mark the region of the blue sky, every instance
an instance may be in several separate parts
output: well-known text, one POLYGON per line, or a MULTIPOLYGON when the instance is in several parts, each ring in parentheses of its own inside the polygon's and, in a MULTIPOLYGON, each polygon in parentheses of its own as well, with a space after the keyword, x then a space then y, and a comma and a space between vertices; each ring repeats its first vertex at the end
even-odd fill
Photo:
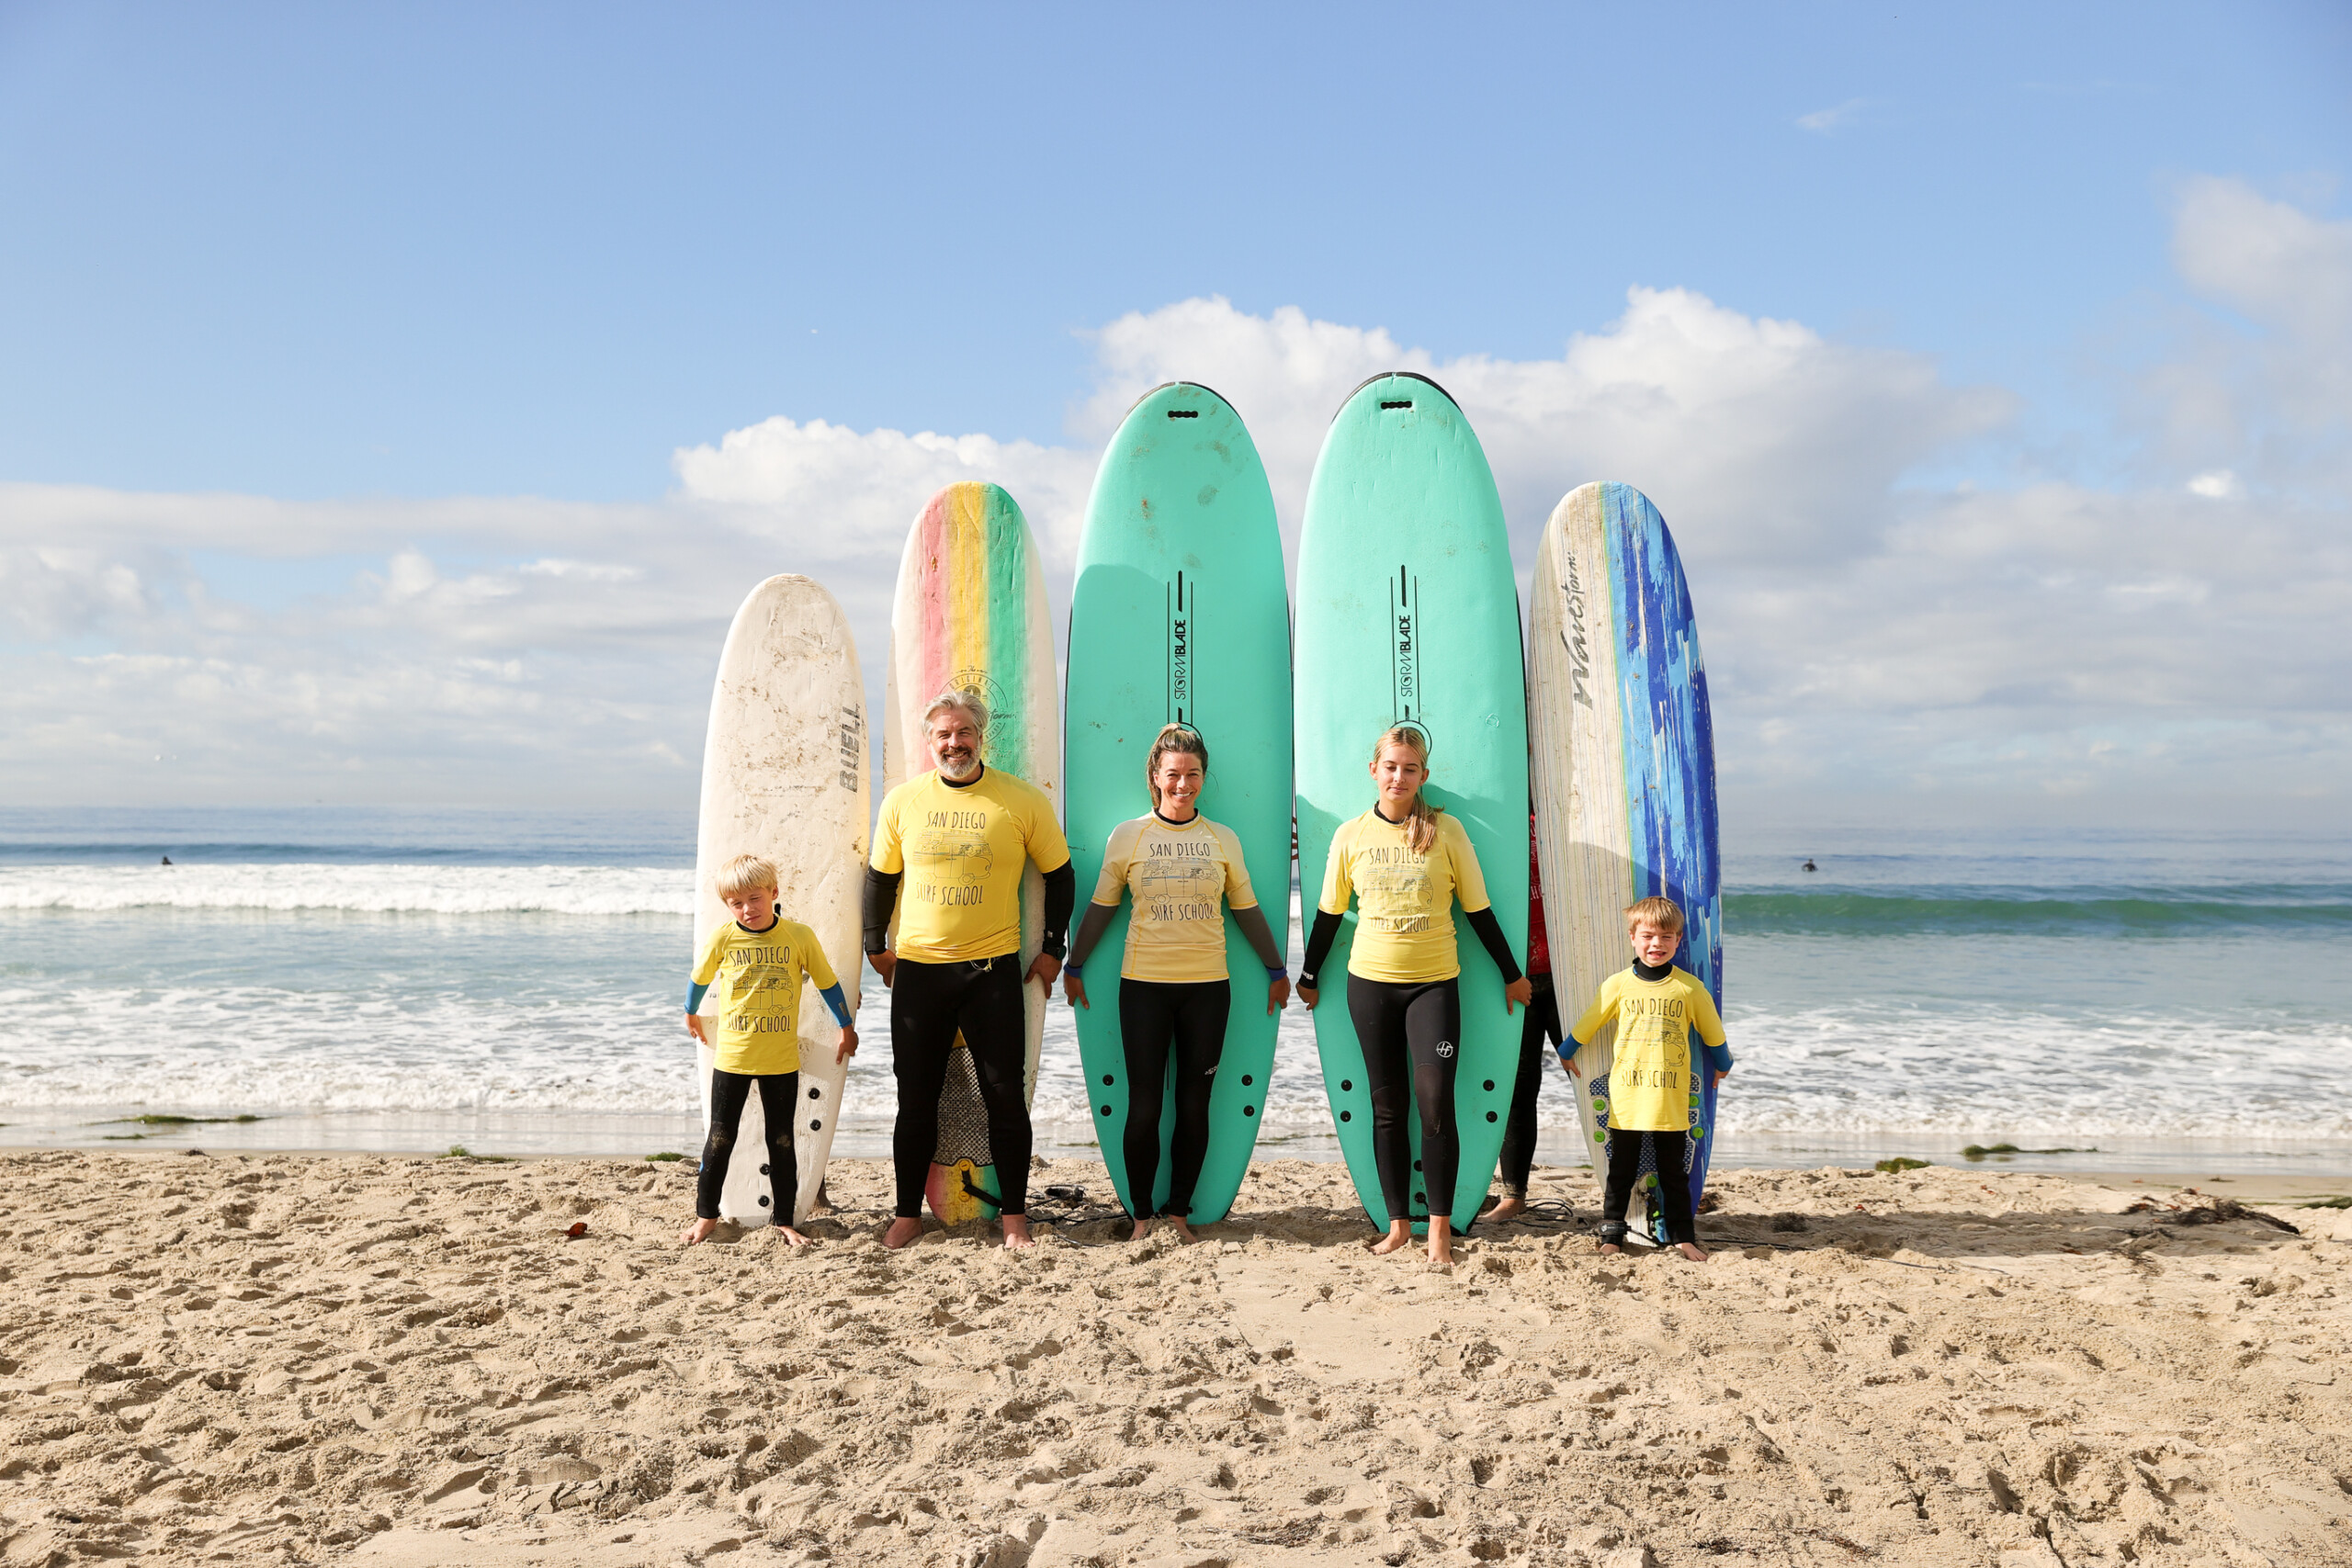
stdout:
MULTIPOLYGON (((1467 378, 1521 536, 1540 525, 1545 487, 1608 474, 1650 489, 1682 536, 1729 696, 1725 769, 1766 793, 1815 787, 1763 762, 1776 724, 1853 752, 1857 791, 1917 791, 1878 734, 1923 710, 1871 692, 1869 645, 1900 645, 1942 591, 1930 555, 1897 581, 1845 581, 1853 606, 1902 604, 1842 654, 1779 636, 1780 573, 1976 522, 2007 540, 1971 556, 1977 589, 2049 582, 2053 516, 2106 518, 2066 570, 2177 536, 2097 589, 2110 601, 2200 605, 2217 646, 2237 631, 2194 566, 2222 508, 2287 560, 2316 527, 2326 587, 2346 536, 2338 279, 2352 113, 2352 14, 2336 6, 1483 7, 845 8, 0 6, 0 657, 13 664, 0 795, 34 804, 71 797, 74 756, 185 756, 192 773, 155 789, 244 800, 284 787, 360 797, 390 775, 444 799, 495 796, 519 754, 460 723, 506 681, 507 725, 546 725, 529 757, 604 778, 614 800, 686 799, 716 636, 747 581, 795 565, 800 517, 911 517, 937 456, 867 446, 896 431, 987 440, 955 462, 1029 486, 1041 533, 1069 532, 1110 401, 1143 375, 1223 373, 1301 446, 1333 366, 1414 355, 1467 378), (182 746, 127 687, 185 681, 251 688, 182 746), (1683 423, 1549 434, 1538 407, 1573 407, 1603 430, 1633 385, 1670 387, 1683 423), (317 716, 304 742, 278 716, 299 675, 322 716, 355 704, 400 759, 317 716), (1804 491, 1830 536, 1740 521, 1744 494, 1804 491), (560 672, 606 660, 634 674, 593 718, 556 696, 560 672), (493 634, 462 610, 563 588, 611 601, 553 600, 493 634), (664 578, 681 525, 763 547, 718 550, 664 578), (820 478, 805 460, 812 423, 857 434, 820 478), (398 689, 337 690, 410 660, 398 689), (1770 446, 1748 468, 1710 451, 1770 446)), ((2069 679, 2007 670, 2033 622, 1975 626, 1986 672, 1926 705, 1972 798, 2127 788, 2180 803, 2227 793, 2246 714, 2149 694, 2094 627, 2069 679), (2169 758, 2153 772, 2026 776, 2048 750, 2169 758)), ((2301 695, 2266 718, 2259 750, 2324 794, 2346 743, 2342 708, 2301 695)), ((870 640, 897 521, 823 561, 870 640)), ((2339 601, 2323 592, 2307 612, 2316 662, 2339 601)))

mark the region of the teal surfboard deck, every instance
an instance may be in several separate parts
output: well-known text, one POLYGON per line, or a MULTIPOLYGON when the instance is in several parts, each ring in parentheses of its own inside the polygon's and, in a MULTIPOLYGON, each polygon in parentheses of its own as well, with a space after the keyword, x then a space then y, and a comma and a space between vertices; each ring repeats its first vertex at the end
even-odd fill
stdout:
MULTIPOLYGON (((1367 767, 1377 735, 1394 723, 1418 724, 1432 741, 1427 799, 1459 818, 1477 855, 1498 921, 1523 963, 1528 909, 1528 761, 1524 680, 1516 584, 1499 498, 1481 446, 1463 412, 1434 381, 1399 373, 1361 386, 1336 415, 1313 473, 1300 547, 1296 636, 1298 846, 1302 893, 1311 923, 1333 832, 1375 799, 1367 767)), ((1516 1071, 1521 1020, 1506 1010, 1502 977, 1455 908, 1464 1026, 1454 1093, 1462 1154, 1453 1194, 1415 1193, 1417 1220, 1435 1202, 1466 1230, 1486 1196, 1499 1152, 1516 1071)), ((1324 970, 1315 1032, 1338 1136, 1366 1213, 1384 1227, 1388 1219, 1372 1155, 1371 1111, 1360 1046, 1346 1006, 1345 973, 1357 918, 1351 910, 1324 970)), ((1412 1128, 1418 1174, 1420 1127, 1415 1111, 1412 1128)))
MULTIPOLYGON (((1090 497, 1072 598, 1064 720, 1068 827, 1082 913, 1094 890, 1112 829, 1151 809, 1143 771, 1149 747, 1163 724, 1181 721, 1201 731, 1211 756, 1200 812, 1235 831, 1269 925, 1281 943, 1288 935, 1292 739, 1289 614, 1281 543, 1270 486, 1254 445, 1236 411, 1206 387, 1180 382, 1155 389, 1132 408, 1106 450, 1090 497)), ((1272 1064, 1278 1021, 1265 1013, 1264 968, 1227 912, 1226 946, 1234 998, 1211 1106, 1209 1147, 1189 1213, 1193 1222, 1212 1223, 1227 1214, 1250 1162, 1272 1064)), ((1085 966, 1090 1008, 1077 1011, 1077 1029, 1102 1156, 1129 1212, 1154 1213, 1170 1191, 1173 1082, 1162 1092, 1159 1176, 1151 1195, 1132 1192, 1122 1146, 1129 1111, 1117 1001, 1130 904, 1125 902, 1085 966)))

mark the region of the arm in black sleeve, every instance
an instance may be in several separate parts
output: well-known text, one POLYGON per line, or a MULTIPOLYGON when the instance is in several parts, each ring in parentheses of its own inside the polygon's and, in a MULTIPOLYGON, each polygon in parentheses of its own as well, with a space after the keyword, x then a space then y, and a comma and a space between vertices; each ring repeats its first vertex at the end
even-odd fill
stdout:
POLYGON ((1091 954, 1117 912, 1117 907, 1091 902, 1071 942, 1066 967, 1074 970, 1080 968, 1091 954))
POLYGON ((889 921, 894 912, 902 873, 882 873, 869 865, 865 870, 861 903, 861 919, 864 952, 869 955, 886 949, 889 921))
POLYGON ((1511 953, 1508 942, 1490 905, 1475 911, 1464 911, 1465 918, 1501 973, 1506 985, 1515 983, 1523 976, 1521 968, 1511 953))
POLYGON ((1320 968, 1328 957, 1340 930, 1343 915, 1318 908, 1306 948, 1298 983, 1308 989, 1317 989, 1320 968))
POLYGON ((1060 867, 1044 874, 1043 952, 1057 960, 1062 958, 1066 950, 1066 935, 1076 901, 1076 881, 1074 866, 1067 860, 1060 867))
POLYGON ((1261 963, 1270 972, 1283 970, 1285 966, 1283 954, 1275 943, 1269 925, 1260 907, 1254 905, 1230 910, 1237 924, 1260 958, 1261 963))

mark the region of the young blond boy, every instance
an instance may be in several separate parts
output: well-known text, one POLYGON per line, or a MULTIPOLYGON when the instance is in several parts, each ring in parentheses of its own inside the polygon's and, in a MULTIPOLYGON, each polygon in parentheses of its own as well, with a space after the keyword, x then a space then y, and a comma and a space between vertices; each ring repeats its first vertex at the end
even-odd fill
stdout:
POLYGON ((1682 910, 1668 898, 1650 896, 1624 909, 1634 962, 1605 981, 1558 1051, 1573 1077, 1573 1055, 1613 1018, 1617 1027, 1608 1097, 1609 1139, 1600 1240, 1602 1253, 1620 1253, 1627 1232, 1626 1216, 1638 1170, 1644 1133, 1654 1140, 1659 1185, 1670 1240, 1693 1262, 1708 1257, 1695 1243, 1694 1211, 1689 1190, 1687 1137, 1693 1084, 1690 1037, 1695 1031, 1704 1053, 1704 1067, 1719 1083, 1734 1066, 1724 1029, 1706 986, 1671 962, 1686 925, 1682 910))
POLYGON ((708 1238, 718 1222, 720 1198, 746 1100, 755 1085, 762 1099, 772 1194, 772 1223, 779 1236, 797 1248, 810 1239, 792 1225, 797 1201, 797 1165, 792 1130, 798 1088, 797 1016, 804 976, 815 983, 840 1028, 836 1062, 856 1052, 857 1037, 842 990, 811 928, 779 916, 777 867, 763 857, 745 853, 729 862, 718 874, 715 888, 735 919, 712 932, 694 970, 685 1003, 687 1031, 714 1050, 709 1130, 698 1173, 695 1220, 682 1235, 689 1246, 708 1238), (721 991, 715 1033, 697 1010, 714 982, 721 991))

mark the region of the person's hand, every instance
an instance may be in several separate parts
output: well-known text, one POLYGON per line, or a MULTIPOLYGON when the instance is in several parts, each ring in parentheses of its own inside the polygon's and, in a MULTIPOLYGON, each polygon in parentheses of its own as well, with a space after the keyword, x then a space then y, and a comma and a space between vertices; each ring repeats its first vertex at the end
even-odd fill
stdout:
POLYGON ((1269 986, 1267 1012, 1270 1016, 1277 1014, 1285 1007, 1292 989, 1289 978, 1285 976, 1272 978, 1269 986))
POLYGON ((1077 972, 1064 969, 1062 978, 1065 998, 1068 1004, 1074 1008, 1091 1010, 1083 981, 1077 972))
POLYGON ((697 1042, 706 1044, 710 1043, 706 1018, 697 1012, 687 1012, 685 1016, 685 1027, 690 1035, 697 1042))
POLYGON ((858 1047, 858 1036, 854 1024, 841 1025, 836 1054, 837 1065, 845 1064, 849 1057, 854 1055, 858 1047))
POLYGON ((1564 1070, 1573 1078, 1580 1081, 1581 1076, 1575 1065, 1574 1053, 1561 1052, 1557 1057, 1564 1070))
POLYGON ((1317 988, 1301 984, 1295 987, 1295 994, 1310 1012, 1316 1008, 1319 994, 1317 988))
POLYGON ((887 989, 893 985, 897 959, 894 951, 886 948, 867 955, 867 961, 880 977, 887 989))
POLYGON ((1714 1083, 1719 1086, 1728 1076, 1728 1070, 1715 1072, 1713 1076, 1714 1083))
POLYGON ((1531 1004, 1533 992, 1532 981, 1522 974, 1521 978, 1510 983, 1505 988, 1507 1016, 1511 1011, 1514 1005, 1523 1007, 1531 1004))
POLYGON ((1027 972, 1027 978, 1042 982, 1050 990, 1055 980, 1061 971, 1061 961, 1051 954, 1041 952, 1032 963, 1027 972))

